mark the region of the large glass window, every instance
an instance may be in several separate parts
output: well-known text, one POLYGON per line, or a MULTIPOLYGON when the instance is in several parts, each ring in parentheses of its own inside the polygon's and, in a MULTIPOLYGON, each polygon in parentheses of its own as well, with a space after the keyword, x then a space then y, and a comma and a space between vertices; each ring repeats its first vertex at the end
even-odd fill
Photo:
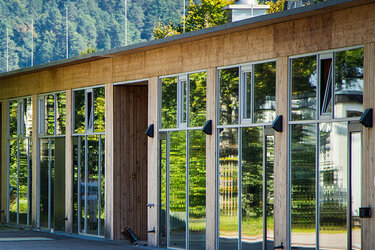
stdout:
POLYGON ((65 125, 66 103, 66 92, 57 93, 42 95, 38 96, 38 106, 39 126, 38 130, 39 146, 39 172, 40 180, 38 190, 38 227, 63 231, 65 230, 65 153, 65 125))
POLYGON ((291 66, 291 104, 290 108, 291 112, 290 120, 296 121, 299 120, 312 120, 325 118, 337 118, 360 117, 363 111, 363 47, 356 49, 328 53, 323 53, 311 56, 301 57, 291 59, 290 68, 291 66))
POLYGON ((269 127, 275 116, 275 82, 276 62, 257 63, 218 70, 218 118, 218 149, 219 219, 219 249, 273 249, 273 192, 274 188, 273 179, 273 130, 269 127))
POLYGON ((187 249, 205 249, 206 221, 206 138, 201 129, 206 120, 206 71, 169 77, 160 78, 161 90, 161 102, 160 157, 160 215, 160 246, 187 249))
POLYGON ((7 223, 29 225, 31 218, 31 206, 32 168, 31 158, 32 152, 32 101, 31 97, 27 97, 8 101, 8 183, 7 216, 7 223))
POLYGON ((73 232, 78 233, 96 235, 104 235, 104 210, 105 196, 104 198, 105 188, 104 184, 105 177, 104 150, 105 140, 104 136, 105 128, 105 96, 104 87, 96 87, 80 90, 73 90, 73 123, 74 127, 73 142, 73 232))
POLYGON ((361 225, 358 215, 358 210, 360 205, 361 183, 361 127, 358 122, 363 110, 363 48, 321 53, 313 56, 294 58, 290 60, 291 73, 290 106, 291 115, 289 120, 290 128, 290 157, 291 233, 291 245, 297 249, 313 248, 334 249, 359 249, 361 243, 360 239, 361 225))

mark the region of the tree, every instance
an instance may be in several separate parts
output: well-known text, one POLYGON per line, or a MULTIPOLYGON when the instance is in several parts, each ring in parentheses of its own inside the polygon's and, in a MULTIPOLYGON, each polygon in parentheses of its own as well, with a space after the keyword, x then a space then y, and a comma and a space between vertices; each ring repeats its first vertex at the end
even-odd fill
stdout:
MULTIPOLYGON (((195 30, 212 27, 219 25, 225 24, 227 20, 227 15, 225 10, 223 10, 223 7, 234 3, 234 0, 202 0, 200 4, 196 4, 193 0, 190 0, 186 17, 185 18, 185 31, 188 32, 195 30)), ((183 32, 183 16, 177 25, 171 22, 164 24, 163 22, 159 22, 156 26, 153 32, 155 39, 158 39, 181 33, 183 32)))

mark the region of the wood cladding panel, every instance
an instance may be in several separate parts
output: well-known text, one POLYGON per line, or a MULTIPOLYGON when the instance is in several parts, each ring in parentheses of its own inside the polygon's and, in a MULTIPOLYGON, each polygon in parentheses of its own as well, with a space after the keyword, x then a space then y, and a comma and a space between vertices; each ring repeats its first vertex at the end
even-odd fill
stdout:
POLYGON ((123 239, 120 232, 126 227, 130 227, 142 241, 147 239, 147 142, 147 138, 144 132, 147 127, 147 114, 148 90, 147 86, 129 86, 123 85, 114 87, 114 121, 116 121, 114 128, 114 168, 118 176, 115 180, 114 185, 114 198, 117 202, 118 206, 114 208, 114 224, 115 231, 114 235, 115 239, 123 239))

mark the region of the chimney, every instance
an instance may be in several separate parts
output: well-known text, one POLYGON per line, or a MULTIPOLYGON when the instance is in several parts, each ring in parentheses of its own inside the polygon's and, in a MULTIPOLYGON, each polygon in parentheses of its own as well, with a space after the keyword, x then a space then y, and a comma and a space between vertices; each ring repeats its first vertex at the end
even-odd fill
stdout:
POLYGON ((227 10, 228 14, 228 22, 232 22, 239 21, 253 17, 262 15, 266 14, 266 11, 271 7, 268 5, 259 5, 256 0, 237 0, 235 4, 233 5, 228 5, 222 9, 227 10))

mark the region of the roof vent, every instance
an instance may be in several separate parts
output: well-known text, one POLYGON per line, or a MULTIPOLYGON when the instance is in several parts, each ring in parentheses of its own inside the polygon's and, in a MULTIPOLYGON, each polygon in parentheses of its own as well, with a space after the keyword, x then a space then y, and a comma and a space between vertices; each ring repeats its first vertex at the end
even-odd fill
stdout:
POLYGON ((266 14, 266 10, 267 10, 271 7, 268 5, 259 5, 256 0, 237 0, 235 4, 233 5, 229 5, 223 8, 224 9, 228 11, 228 22, 232 22, 239 21, 253 17, 262 15, 266 14))

